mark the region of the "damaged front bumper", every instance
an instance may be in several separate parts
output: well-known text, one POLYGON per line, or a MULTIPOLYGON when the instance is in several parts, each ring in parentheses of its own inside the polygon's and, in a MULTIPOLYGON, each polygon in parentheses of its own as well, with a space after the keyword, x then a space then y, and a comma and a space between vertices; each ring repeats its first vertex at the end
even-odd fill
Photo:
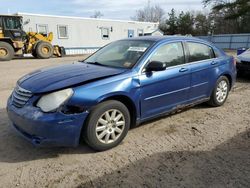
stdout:
POLYGON ((57 146, 74 147, 78 146, 81 134, 82 127, 84 124, 86 117, 87 119, 88 112, 85 112, 77 114, 64 114, 61 112, 48 113, 44 113, 38 108, 33 106, 27 105, 21 108, 17 108, 11 104, 11 100, 9 98, 7 106, 7 112, 10 119, 16 131, 23 137, 34 145, 37 146, 57 146))

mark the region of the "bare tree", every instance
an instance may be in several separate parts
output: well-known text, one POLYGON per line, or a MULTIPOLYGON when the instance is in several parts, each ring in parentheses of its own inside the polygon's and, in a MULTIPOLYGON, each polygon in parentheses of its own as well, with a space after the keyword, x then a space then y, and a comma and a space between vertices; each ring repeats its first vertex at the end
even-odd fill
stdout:
POLYGON ((150 3, 150 1, 148 1, 148 4, 144 8, 137 10, 135 16, 131 18, 133 19, 133 20, 145 22, 161 22, 163 18, 164 14, 165 16, 165 11, 158 5, 151 6, 150 3))
POLYGON ((95 11, 93 15, 89 17, 94 18, 100 18, 104 16, 100 11, 95 11))

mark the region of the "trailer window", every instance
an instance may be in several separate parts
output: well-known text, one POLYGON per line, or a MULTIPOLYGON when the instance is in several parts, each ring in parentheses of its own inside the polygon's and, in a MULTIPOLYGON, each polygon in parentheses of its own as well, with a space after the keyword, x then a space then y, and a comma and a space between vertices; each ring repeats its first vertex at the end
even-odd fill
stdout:
POLYGON ((130 38, 134 37, 134 30, 129 29, 128 32, 128 38, 130 38))
POLYGON ((144 29, 138 29, 138 36, 143 36, 143 32, 144 34, 143 30, 144 29))
POLYGON ((58 34, 59 40, 60 38, 67 39, 68 37, 68 26, 64 25, 58 25, 58 34))
POLYGON ((18 30, 22 29, 21 19, 16 17, 5 17, 4 20, 5 29, 10 30, 18 30))
POLYGON ((102 39, 109 39, 109 28, 102 28, 102 39))
POLYGON ((44 24, 37 24, 37 32, 41 34, 47 35, 48 33, 48 26, 44 24))

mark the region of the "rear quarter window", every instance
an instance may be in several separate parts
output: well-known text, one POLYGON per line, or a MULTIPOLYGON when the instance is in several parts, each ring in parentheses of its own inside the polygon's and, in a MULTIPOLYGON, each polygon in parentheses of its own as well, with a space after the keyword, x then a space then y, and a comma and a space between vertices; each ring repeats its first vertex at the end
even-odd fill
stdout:
POLYGON ((215 54, 213 50, 210 46, 204 44, 192 42, 187 42, 187 46, 189 51, 189 56, 188 61, 191 62, 199 61, 209 59, 215 58, 215 54))
POLYGON ((220 57, 224 55, 226 55, 218 49, 216 48, 212 49, 214 50, 215 57, 218 58, 216 57, 220 57))

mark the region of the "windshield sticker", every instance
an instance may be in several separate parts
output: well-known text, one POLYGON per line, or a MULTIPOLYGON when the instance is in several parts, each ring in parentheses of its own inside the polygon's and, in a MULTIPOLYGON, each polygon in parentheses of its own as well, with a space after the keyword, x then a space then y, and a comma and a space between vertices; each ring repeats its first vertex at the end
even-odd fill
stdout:
POLYGON ((130 67, 132 63, 130 62, 126 62, 122 65, 125 67, 130 67))
POLYGON ((131 47, 127 50, 129 51, 133 51, 142 52, 146 52, 144 51, 148 48, 144 47, 131 47))

